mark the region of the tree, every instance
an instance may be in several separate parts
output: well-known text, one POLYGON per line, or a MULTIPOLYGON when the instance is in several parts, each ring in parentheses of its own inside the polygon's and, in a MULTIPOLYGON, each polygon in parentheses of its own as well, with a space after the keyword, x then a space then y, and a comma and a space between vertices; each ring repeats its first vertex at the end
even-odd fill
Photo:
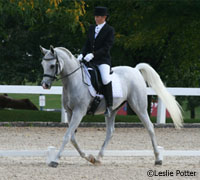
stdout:
POLYGON ((86 0, 88 1, 79 0, 0 0, 0 15, 2 20, 0 22, 0 56, 1 60, 0 67, 0 80, 1 84, 23 84, 28 81, 33 82, 40 81, 42 71, 40 63, 40 52, 38 48, 40 44, 47 47, 51 44, 68 48, 73 53, 79 53, 86 37, 88 27, 92 23, 94 23, 93 10, 95 6, 100 5, 109 7, 110 15, 108 22, 116 29, 115 44, 112 50, 112 58, 113 66, 120 65, 125 65, 134 66, 140 62, 147 62, 153 66, 168 86, 174 86, 193 87, 198 86, 200 65, 199 62, 200 35, 199 31, 200 25, 200 2, 191 0, 179 0, 169 1, 153 0, 155 1, 121 0, 112 1, 102 0, 86 0))
POLYGON ((200 2, 183 0, 184 1, 126 1, 120 5, 119 2, 113 9, 122 7, 126 9, 126 12, 118 11, 123 13, 116 13, 115 19, 120 23, 115 22, 115 28, 117 28, 116 39, 117 46, 121 49, 120 54, 128 59, 129 64, 132 66, 140 62, 146 62, 152 65, 159 73, 168 86, 197 86, 198 84, 200 64, 199 63, 199 52, 200 46, 199 42, 200 38, 199 30, 200 22, 199 12, 200 8, 200 2), (122 18, 126 19, 123 22, 122 18))
POLYGON ((79 18, 85 14, 85 1, 74 1, 52 0, 0 0, 0 15, 1 19, 0 24, 0 28, 1 32, 0 37, 0 57, 1 61, 0 66, 0 80, 1 84, 24 84, 27 82, 39 82, 42 76, 42 72, 39 45, 48 46, 52 44, 55 46, 64 46, 69 48, 73 51, 75 50, 70 47, 75 47, 75 44, 79 44, 79 38, 76 34, 83 34, 85 30, 83 25, 79 18))

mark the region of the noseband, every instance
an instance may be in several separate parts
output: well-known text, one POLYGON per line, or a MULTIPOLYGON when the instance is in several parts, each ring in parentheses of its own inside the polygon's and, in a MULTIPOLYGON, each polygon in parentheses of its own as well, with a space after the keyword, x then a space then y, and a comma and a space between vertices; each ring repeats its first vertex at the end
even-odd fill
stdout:
POLYGON ((43 77, 49 77, 53 79, 54 80, 59 80, 67 77, 73 74, 81 68, 81 66, 80 66, 76 69, 70 73, 60 78, 55 77, 58 75, 58 68, 60 68, 60 65, 58 60, 57 53, 54 57, 50 58, 43 58, 43 60, 47 61, 56 60, 56 71, 54 75, 54 76, 47 74, 43 74, 43 77))
POLYGON ((43 60, 48 61, 55 60, 56 58, 56 71, 54 76, 47 74, 43 74, 43 77, 49 77, 53 79, 53 80, 58 78, 55 76, 57 75, 59 66, 58 58, 57 55, 55 57, 49 58, 43 58, 43 60))

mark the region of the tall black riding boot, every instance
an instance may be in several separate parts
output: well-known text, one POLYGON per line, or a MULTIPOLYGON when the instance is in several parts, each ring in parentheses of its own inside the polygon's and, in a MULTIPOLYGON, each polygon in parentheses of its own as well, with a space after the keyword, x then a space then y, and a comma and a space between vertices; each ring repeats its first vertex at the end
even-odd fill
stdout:
POLYGON ((104 86, 104 94, 106 102, 106 106, 107 106, 105 114, 107 117, 110 117, 111 115, 113 103, 113 99, 112 86, 112 80, 111 82, 105 85, 104 86))

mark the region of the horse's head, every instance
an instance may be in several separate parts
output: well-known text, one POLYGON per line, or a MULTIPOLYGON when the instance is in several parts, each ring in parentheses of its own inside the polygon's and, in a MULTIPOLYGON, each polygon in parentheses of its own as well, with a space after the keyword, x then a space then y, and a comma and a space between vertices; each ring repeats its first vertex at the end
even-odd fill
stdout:
POLYGON ((50 89, 53 82, 56 78, 57 74, 58 76, 62 70, 62 63, 60 61, 56 51, 54 50, 53 46, 50 46, 50 50, 48 50, 40 46, 41 51, 44 55, 43 59, 42 60, 42 65, 44 72, 43 76, 43 80, 42 80, 41 84, 44 89, 50 89))

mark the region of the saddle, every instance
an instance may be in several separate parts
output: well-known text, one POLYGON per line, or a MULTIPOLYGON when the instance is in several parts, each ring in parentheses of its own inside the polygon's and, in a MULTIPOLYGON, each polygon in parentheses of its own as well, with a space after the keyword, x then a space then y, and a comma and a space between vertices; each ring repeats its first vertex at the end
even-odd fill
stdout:
MULTIPOLYGON (((91 77, 91 83, 95 90, 96 90, 97 94, 102 94, 104 95, 103 85, 101 75, 99 70, 97 66, 92 62, 81 61, 86 65, 84 66, 86 66, 91 77)), ((101 102, 101 98, 98 96, 96 96, 93 101, 90 105, 90 107, 87 112, 87 114, 94 114, 100 103, 101 102)), ((111 70, 110 74, 111 74, 114 72, 111 70)))
POLYGON ((97 92, 99 94, 103 94, 103 85, 102 80, 99 69, 98 68, 94 63, 90 62, 89 63, 85 63, 86 67, 87 65, 88 71, 89 72, 91 77, 91 81, 92 85, 97 92))

